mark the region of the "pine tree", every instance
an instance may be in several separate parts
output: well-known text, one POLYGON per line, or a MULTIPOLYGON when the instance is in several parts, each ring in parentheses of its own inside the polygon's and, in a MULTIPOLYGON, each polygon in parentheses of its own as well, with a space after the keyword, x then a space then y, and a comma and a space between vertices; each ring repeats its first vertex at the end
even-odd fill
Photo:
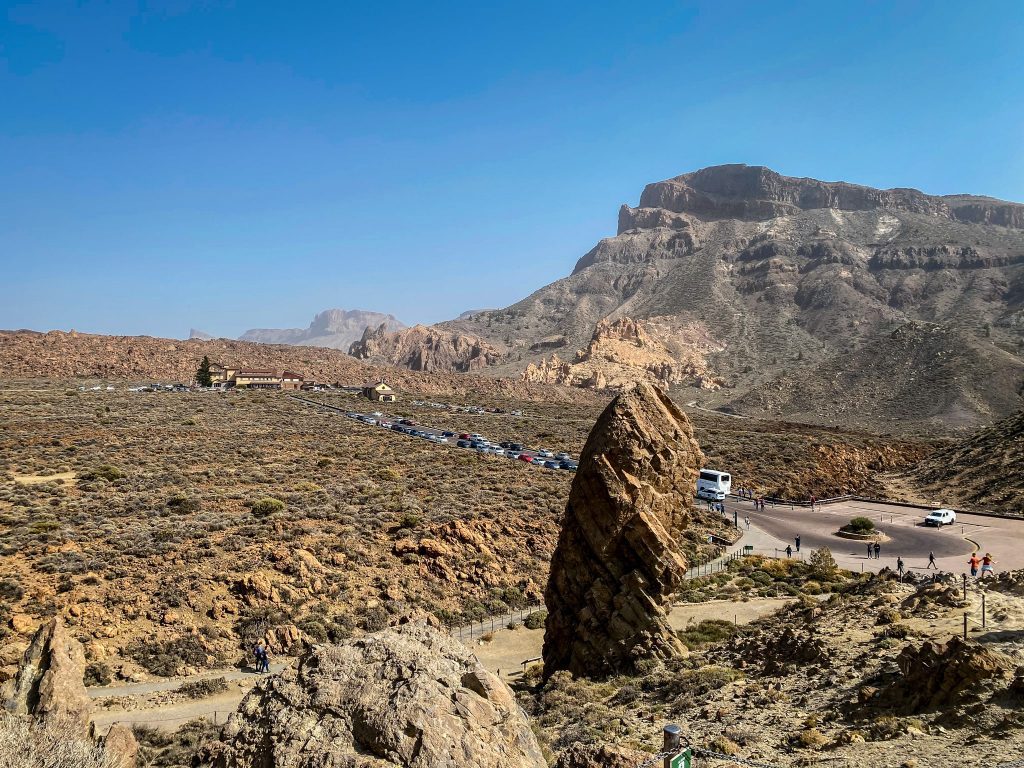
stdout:
POLYGON ((208 357, 204 356, 196 373, 195 379, 197 384, 202 387, 208 387, 212 385, 212 377, 210 371, 210 363, 208 357))

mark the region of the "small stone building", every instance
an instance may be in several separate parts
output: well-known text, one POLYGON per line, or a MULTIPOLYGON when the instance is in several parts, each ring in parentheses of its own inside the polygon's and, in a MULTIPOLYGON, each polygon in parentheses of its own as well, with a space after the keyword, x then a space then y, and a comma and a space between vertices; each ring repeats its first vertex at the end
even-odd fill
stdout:
POLYGON ((382 381, 372 384, 368 384, 363 387, 362 394, 373 402, 395 402, 397 398, 394 389, 382 381))

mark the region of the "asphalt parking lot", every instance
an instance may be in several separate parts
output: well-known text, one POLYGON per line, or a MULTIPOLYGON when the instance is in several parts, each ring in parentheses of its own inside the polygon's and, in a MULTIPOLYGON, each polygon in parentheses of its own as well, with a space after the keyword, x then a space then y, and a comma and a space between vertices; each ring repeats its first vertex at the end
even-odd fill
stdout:
POLYGON ((883 567, 895 568, 897 558, 901 557, 909 570, 926 571, 929 552, 934 552, 939 570, 961 573, 967 570, 967 561, 972 551, 989 552, 995 557, 997 571, 1024 567, 1024 520, 958 513, 956 524, 939 529, 922 525, 928 511, 892 504, 850 500, 816 507, 814 512, 807 508, 766 505, 765 511, 755 510, 752 501, 731 499, 726 502, 727 516, 732 517, 735 510, 741 530, 748 515, 752 524, 775 539, 783 550, 787 544, 795 546, 795 536, 801 536, 801 553, 805 556, 818 547, 828 546, 839 564, 847 569, 876 571, 883 567), (881 544, 880 559, 868 558, 865 543, 839 537, 835 532, 855 516, 869 517, 890 540, 881 544))

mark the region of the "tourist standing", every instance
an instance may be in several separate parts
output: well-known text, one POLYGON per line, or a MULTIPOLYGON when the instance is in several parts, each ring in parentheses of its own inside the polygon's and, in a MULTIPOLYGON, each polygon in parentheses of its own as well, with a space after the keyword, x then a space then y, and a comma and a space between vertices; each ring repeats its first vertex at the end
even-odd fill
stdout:
POLYGON ((981 574, 981 578, 985 578, 987 573, 990 576, 994 576, 994 570, 993 566, 995 561, 990 553, 986 553, 982 559, 981 574))

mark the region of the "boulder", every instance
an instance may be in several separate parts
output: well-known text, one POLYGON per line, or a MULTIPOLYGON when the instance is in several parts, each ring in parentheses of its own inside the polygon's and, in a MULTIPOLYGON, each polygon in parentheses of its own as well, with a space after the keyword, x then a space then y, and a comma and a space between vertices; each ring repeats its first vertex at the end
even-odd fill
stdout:
POLYGON ((649 384, 643 384, 617 397, 599 417, 584 447, 570 493, 545 592, 547 616, 543 656, 546 677, 563 668, 577 675, 597 676, 630 671, 638 659, 646 657, 666 658, 686 652, 667 622, 666 604, 685 574, 686 562, 677 543, 693 512, 693 491, 703 457, 687 418, 661 390, 649 384))
POLYGON ((1010 677, 1017 666, 1009 656, 955 636, 944 643, 928 640, 918 648, 906 646, 896 659, 902 678, 883 696, 883 700, 896 704, 906 711, 919 712, 977 699, 989 684, 1010 677))
POLYGON ((5 694, 5 709, 16 714, 33 714, 43 721, 68 723, 84 734, 89 734, 92 705, 83 681, 86 660, 82 644, 69 635, 63 624, 56 617, 38 629, 24 655, 17 674, 5 694))
POLYGON ((421 623, 391 628, 337 645, 316 646, 304 655, 297 665, 261 682, 243 701, 224 729, 223 743, 203 750, 200 763, 225 768, 283 768, 389 766, 448 768, 471 766, 478 768, 546 768, 546 764, 531 727, 506 684, 482 668, 473 655, 458 641, 421 623))
POLYGON ((137 764, 138 760, 139 746, 131 727, 122 723, 115 723, 111 727, 102 741, 103 754, 108 764, 120 768, 128 768, 137 764))

